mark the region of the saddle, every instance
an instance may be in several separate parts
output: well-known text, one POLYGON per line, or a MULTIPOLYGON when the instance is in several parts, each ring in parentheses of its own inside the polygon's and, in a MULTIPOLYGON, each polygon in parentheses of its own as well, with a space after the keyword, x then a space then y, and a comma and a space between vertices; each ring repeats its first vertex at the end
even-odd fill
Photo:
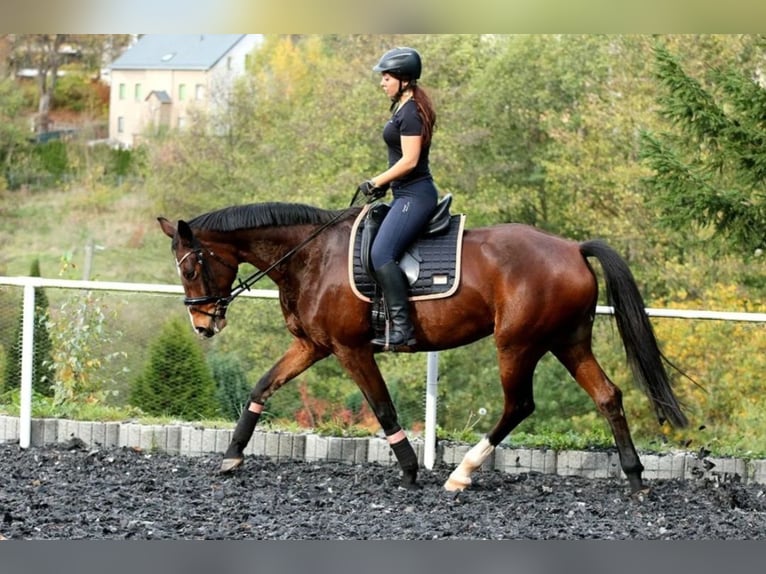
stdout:
MULTIPOLYGON (((461 214, 450 214, 452 195, 448 194, 440 200, 422 233, 407 249, 398 263, 408 280, 410 301, 447 297, 454 293, 459 284, 461 247, 465 216, 461 214)), ((370 249, 381 222, 391 207, 388 203, 367 204, 356 220, 352 229, 349 251, 349 264, 350 284, 356 296, 367 302, 374 302, 380 298, 380 290, 376 282, 370 259, 370 249)))

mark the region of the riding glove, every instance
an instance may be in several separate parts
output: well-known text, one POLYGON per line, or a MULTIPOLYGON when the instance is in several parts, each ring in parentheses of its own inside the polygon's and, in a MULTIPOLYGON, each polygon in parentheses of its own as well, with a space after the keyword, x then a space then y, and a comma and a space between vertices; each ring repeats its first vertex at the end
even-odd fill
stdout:
POLYGON ((361 183, 358 187, 358 189, 362 194, 371 199, 376 199, 380 198, 384 196, 389 186, 379 187, 375 186, 372 181, 368 180, 361 183))

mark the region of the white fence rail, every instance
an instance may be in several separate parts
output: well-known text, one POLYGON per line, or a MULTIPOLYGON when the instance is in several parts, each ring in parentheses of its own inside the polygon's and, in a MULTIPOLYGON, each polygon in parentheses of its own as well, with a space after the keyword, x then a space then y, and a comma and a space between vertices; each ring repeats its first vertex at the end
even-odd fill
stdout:
MULTIPOLYGON (((21 448, 28 448, 31 440, 31 408, 33 369, 35 289, 45 287, 82 290, 120 291, 133 293, 172 294, 184 295, 180 285, 171 285, 48 279, 37 277, 0 277, 0 284, 23 287, 22 353, 21 362, 21 386, 19 428, 19 439, 21 448)), ((438 371, 438 352, 428 352, 426 366, 427 379, 426 386, 424 444, 424 467, 432 469, 435 461, 436 441, 436 426, 438 371)), ((690 319, 758 322, 766 322, 766 313, 718 312, 699 310, 675 310, 646 308, 646 313, 651 316, 690 319)), ((246 297, 278 299, 278 292, 274 290, 253 289, 242 293, 246 297)), ((613 308, 606 306, 598 306, 596 310, 598 314, 613 314, 613 308)))

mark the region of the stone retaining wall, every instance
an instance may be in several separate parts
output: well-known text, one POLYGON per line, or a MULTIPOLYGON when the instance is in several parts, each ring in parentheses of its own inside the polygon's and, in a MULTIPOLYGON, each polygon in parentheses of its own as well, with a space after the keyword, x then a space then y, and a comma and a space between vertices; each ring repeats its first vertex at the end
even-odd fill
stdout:
MULTIPOLYGON (((32 419, 30 446, 64 443, 73 439, 80 439, 90 448, 126 447, 189 456, 224 452, 230 441, 233 429, 205 428, 188 424, 166 425, 145 425, 129 422, 87 422, 62 419, 32 419)), ((351 464, 374 463, 389 465, 397 463, 386 440, 378 437, 349 438, 257 430, 245 451, 246 455, 265 456, 275 460, 338 461, 351 464)), ((518 448, 500 446, 482 466, 483 470, 496 470, 511 474, 531 472, 624 480, 617 453, 609 451, 582 451, 518 448)), ((696 454, 679 452, 666 454, 641 454, 645 479, 694 479, 706 477, 719 480, 739 479, 743 482, 766 483, 766 460, 749 460, 732 458, 700 457, 696 454)), ((446 443, 442 441, 437 445, 436 466, 455 467, 472 445, 446 443)), ((19 441, 19 417, 0 415, 0 442, 19 441)), ((424 450, 423 441, 414 439, 413 444, 422 465, 424 450)))

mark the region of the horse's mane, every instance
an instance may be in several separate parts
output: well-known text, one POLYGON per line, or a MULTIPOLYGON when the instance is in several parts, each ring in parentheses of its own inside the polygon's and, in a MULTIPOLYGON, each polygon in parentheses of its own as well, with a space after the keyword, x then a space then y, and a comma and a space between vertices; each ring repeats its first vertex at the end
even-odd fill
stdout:
POLYGON ((298 225, 305 224, 322 224, 328 222, 338 215, 338 211, 333 211, 302 204, 275 202, 231 206, 197 216, 188 222, 192 228, 226 232, 261 227, 298 225))

